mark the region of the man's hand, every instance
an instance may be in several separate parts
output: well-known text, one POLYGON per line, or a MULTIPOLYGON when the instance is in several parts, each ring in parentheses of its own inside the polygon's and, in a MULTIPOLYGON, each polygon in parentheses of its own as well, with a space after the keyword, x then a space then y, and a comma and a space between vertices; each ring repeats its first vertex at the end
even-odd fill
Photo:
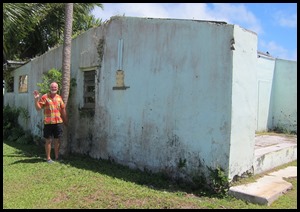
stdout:
POLYGON ((34 98, 37 99, 38 99, 40 95, 38 91, 36 90, 34 90, 33 95, 34 93, 34 98))
POLYGON ((34 93, 35 102, 34 100, 35 107, 37 111, 41 110, 41 107, 39 103, 39 97, 40 95, 38 91, 36 90, 34 90, 33 95, 34 93))
POLYGON ((66 110, 65 108, 61 109, 60 113, 61 111, 61 117, 65 126, 68 126, 68 119, 67 115, 66 110))

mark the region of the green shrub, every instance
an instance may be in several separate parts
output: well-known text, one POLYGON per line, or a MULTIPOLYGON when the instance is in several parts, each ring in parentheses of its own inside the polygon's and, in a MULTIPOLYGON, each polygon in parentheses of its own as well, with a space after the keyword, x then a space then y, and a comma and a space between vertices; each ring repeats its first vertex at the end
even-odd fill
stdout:
POLYGON ((51 92, 50 91, 50 85, 52 82, 56 82, 57 83, 59 88, 58 93, 59 94, 61 93, 62 83, 61 85, 62 79, 62 73, 61 71, 54 68, 51 68, 47 73, 43 75, 43 82, 41 83, 37 83, 37 87, 38 85, 40 87, 39 92, 43 94, 51 92))
POLYGON ((20 112, 20 110, 14 107, 10 107, 10 105, 5 105, 3 108, 3 139, 8 138, 9 134, 10 135, 13 128, 18 128, 20 127, 18 123, 18 119, 20 112))
POLYGON ((9 107, 11 106, 7 105, 5 105, 3 109, 3 139, 9 141, 25 144, 33 143, 33 137, 29 131, 25 132, 18 122, 18 118, 20 115, 23 116, 26 114, 24 108, 9 107))

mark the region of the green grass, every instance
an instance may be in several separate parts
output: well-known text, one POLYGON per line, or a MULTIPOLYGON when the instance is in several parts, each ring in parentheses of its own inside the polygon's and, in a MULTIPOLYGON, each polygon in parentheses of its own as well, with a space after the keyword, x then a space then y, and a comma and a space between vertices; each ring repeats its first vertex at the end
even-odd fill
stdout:
MULTIPOLYGON (((62 163, 47 164, 45 160, 44 147, 34 145, 22 144, 4 141, 3 146, 3 208, 6 209, 60 209, 85 209, 94 208, 105 209, 137 208, 170 209, 180 208, 203 209, 297 209, 297 178, 287 180, 293 184, 293 189, 289 191, 278 199, 270 206, 263 206, 250 203, 228 196, 220 198, 198 191, 193 191, 189 187, 170 182, 162 175, 132 170, 126 167, 104 160, 98 160, 80 155, 72 155, 62 163)), ((297 161, 293 162, 280 167, 281 168, 291 165, 297 166, 297 161)), ((256 176, 246 179, 249 181, 253 181, 260 176, 256 176)))

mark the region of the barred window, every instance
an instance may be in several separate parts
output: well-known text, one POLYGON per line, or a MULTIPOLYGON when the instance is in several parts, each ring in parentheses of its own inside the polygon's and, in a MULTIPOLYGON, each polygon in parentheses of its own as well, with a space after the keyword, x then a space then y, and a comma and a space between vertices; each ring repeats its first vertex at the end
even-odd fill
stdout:
POLYGON ((92 71, 84 71, 84 108, 89 109, 95 109, 95 75, 96 71, 94 70, 90 70, 92 71))

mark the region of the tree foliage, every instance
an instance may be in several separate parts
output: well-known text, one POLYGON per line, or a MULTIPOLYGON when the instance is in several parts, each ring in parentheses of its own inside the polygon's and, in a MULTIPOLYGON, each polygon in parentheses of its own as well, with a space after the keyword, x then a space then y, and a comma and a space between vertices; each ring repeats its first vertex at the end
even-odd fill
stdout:
MULTIPOLYGON (((44 53, 55 46, 63 43, 63 35, 65 19, 64 3, 3 3, 3 55, 5 60, 28 60, 44 53)), ((87 30, 92 27, 99 26, 102 20, 94 17, 91 12, 96 6, 103 8, 102 3, 74 3, 74 12, 73 19, 74 17, 73 37, 87 30)))
POLYGON ((50 85, 52 82, 56 82, 58 85, 59 91, 58 89, 58 94, 62 93, 61 92, 62 84, 61 85, 62 79, 62 74, 61 70, 58 70, 54 68, 51 68, 47 73, 42 76, 43 82, 39 83, 36 84, 40 87, 39 92, 43 94, 51 92, 50 91, 50 85))

